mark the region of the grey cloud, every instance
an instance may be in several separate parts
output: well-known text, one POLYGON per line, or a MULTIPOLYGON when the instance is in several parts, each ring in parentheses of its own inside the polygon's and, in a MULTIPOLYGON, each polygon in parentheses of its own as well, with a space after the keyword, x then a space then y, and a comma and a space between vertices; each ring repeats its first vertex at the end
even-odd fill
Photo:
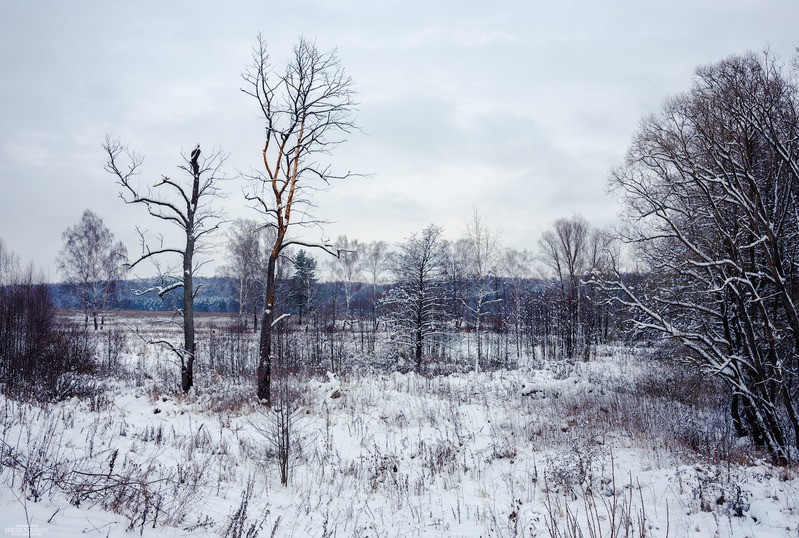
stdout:
MULTIPOLYGON (((360 123, 367 134, 355 133, 330 158, 338 169, 374 174, 374 180, 356 179, 319 194, 319 216, 337 221, 326 234, 397 241, 435 220, 454 237, 475 204, 496 217, 507 242, 533 249, 539 233, 557 217, 578 212, 598 221, 613 215, 616 203, 604 194, 606 171, 620 160, 641 114, 656 109, 667 94, 687 89, 693 68, 733 53, 770 44, 776 52, 789 56, 797 42, 793 21, 799 19, 799 4, 788 0, 645 3, 626 1, 507 2, 489 5, 481 1, 299 1, 275 11, 268 3, 250 0, 223 7, 212 1, 114 3, 92 0, 85 2, 0 2, 0 236, 21 256, 51 270, 62 230, 76 221, 85 206, 99 211, 119 238, 135 249, 133 226, 145 219, 140 211, 122 205, 112 180, 104 172, 100 145, 106 133, 115 134, 146 154, 145 178, 175 170, 181 151, 200 141, 204 147, 221 144, 231 154, 230 173, 258 165, 261 125, 252 104, 240 94, 239 74, 246 65, 256 32, 263 31, 280 66, 298 34, 315 37, 322 48, 338 47, 344 65, 356 80, 361 102, 360 123)), ((232 217, 247 215, 233 182, 227 203, 232 217)))

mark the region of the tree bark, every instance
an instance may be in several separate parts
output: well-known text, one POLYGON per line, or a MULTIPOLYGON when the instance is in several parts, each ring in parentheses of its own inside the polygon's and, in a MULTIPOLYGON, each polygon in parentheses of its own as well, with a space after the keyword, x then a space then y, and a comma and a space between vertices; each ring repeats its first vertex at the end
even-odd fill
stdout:
POLYGON ((269 258, 267 268, 267 278, 265 294, 265 308, 262 316, 259 349, 259 361, 256 374, 257 380, 257 395, 258 399, 267 403, 271 403, 271 371, 272 325, 274 317, 277 254, 273 252, 269 258))
POLYGON ((181 385, 184 393, 188 393, 193 386, 193 369, 196 352, 194 310, 193 263, 193 257, 195 249, 194 224, 195 210, 197 206, 199 193, 199 172, 195 171, 194 176, 191 202, 188 208, 187 215, 186 244, 183 256, 183 313, 184 335, 184 349, 181 359, 181 385))

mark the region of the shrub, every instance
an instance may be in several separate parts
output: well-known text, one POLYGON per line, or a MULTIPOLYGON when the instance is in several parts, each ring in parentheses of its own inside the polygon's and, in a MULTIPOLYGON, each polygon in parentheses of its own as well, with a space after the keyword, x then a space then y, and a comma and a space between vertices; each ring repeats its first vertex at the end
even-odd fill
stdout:
POLYGON ((33 397, 40 400, 55 400, 73 395, 80 375, 90 373, 94 367, 92 343, 84 331, 71 325, 60 325, 56 318, 55 309, 47 286, 37 281, 30 270, 25 277, 0 287, 0 377, 6 394, 22 397, 33 397))

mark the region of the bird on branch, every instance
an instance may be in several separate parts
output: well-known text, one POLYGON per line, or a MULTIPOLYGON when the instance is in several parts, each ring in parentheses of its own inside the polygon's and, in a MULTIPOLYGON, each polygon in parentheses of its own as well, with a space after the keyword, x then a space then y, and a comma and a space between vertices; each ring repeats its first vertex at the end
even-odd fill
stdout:
POLYGON ((193 172, 195 176, 199 174, 199 165, 198 160, 201 152, 199 142, 191 153, 191 164, 193 172))

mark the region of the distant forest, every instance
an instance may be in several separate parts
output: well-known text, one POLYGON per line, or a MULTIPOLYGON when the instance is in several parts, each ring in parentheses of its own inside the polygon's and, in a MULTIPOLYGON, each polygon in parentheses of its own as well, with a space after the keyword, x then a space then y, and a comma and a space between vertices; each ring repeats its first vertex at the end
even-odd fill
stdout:
MULTIPOLYGON (((172 311, 179 307, 182 296, 179 290, 174 290, 161 298, 154 292, 145 292, 145 290, 159 286, 159 280, 153 279, 141 279, 121 280, 116 284, 113 292, 109 298, 108 310, 172 311)), ((224 277, 195 277, 195 287, 199 287, 201 291, 196 296, 194 304, 196 312, 231 313, 238 313, 240 306, 237 298, 236 285, 232 278, 224 277)), ((48 284, 56 309, 83 309, 77 296, 63 283, 48 284)), ((332 301, 334 297, 341 293, 341 282, 314 282, 314 296, 322 305, 332 301)), ((290 285, 289 281, 280 281, 281 287, 288 288, 290 285)), ((287 311, 293 311, 292 305, 285 305, 287 311)))
MULTIPOLYGON (((158 281, 154 279, 143 280, 135 279, 119 281, 116 285, 114 291, 109 299, 108 309, 117 310, 170 311, 178 307, 181 300, 179 290, 165 295, 163 299, 155 293, 142 293, 147 289, 158 285, 158 281)), ((195 310, 199 312, 217 312, 221 313, 238 312, 239 306, 235 299, 235 288, 231 279, 224 277, 198 277, 194 279, 202 289, 195 299, 195 310)), ((49 285, 55 306, 62 309, 83 309, 79 299, 69 288, 66 284, 56 283, 49 285)))
MULTIPOLYGON (((108 303, 108 310, 161 311, 171 311, 180 307, 181 296, 178 289, 166 294, 163 298, 159 298, 157 293, 144 291, 160 285, 158 278, 122 280, 116 283, 108 303)), ((236 282, 228 277, 195 277, 195 281, 201 292, 196 295, 194 309, 198 312, 225 313, 240 313, 240 307, 237 297, 236 282)), ((335 302, 345 302, 343 282, 313 282, 314 310, 335 310, 335 302)), ((79 299, 65 283, 49 283, 48 287, 55 307, 61 309, 82 309, 79 299)), ((352 301, 357 310, 367 310, 367 303, 372 288, 363 282, 353 286, 356 290, 352 301)), ((528 293, 543 293, 547 283, 539 279, 530 278, 525 280, 528 293)), ((508 293, 506 289, 510 284, 507 278, 497 277, 493 285, 502 297, 508 293)), ((296 313, 298 308, 289 291, 287 304, 279 305, 279 311, 296 313)), ((279 287, 288 291, 291 287, 291 280, 280 280, 279 287)), ((384 292, 385 285, 378 285, 378 297, 384 292)), ((263 304, 259 304, 259 314, 263 304)))

